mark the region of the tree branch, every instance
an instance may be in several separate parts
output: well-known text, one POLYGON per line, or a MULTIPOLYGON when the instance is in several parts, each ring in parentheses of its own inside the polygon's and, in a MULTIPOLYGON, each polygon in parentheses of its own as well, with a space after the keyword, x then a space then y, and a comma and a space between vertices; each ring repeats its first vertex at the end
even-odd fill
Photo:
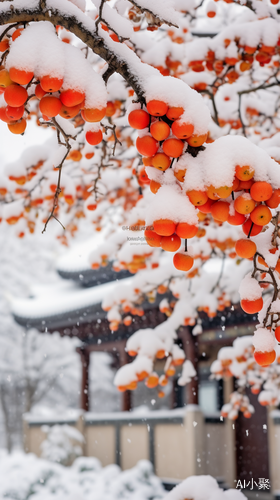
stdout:
MULTIPOLYGON (((0 7, 0 25, 15 23, 23 23, 43 21, 51 22, 55 26, 59 25, 70 31, 75 35, 105 61, 108 63, 112 71, 119 73, 133 89, 137 95, 140 102, 145 103, 144 90, 139 83, 138 76, 134 74, 126 60, 122 57, 114 53, 112 49, 108 46, 103 38, 92 30, 88 28, 74 16, 67 13, 64 14, 57 9, 51 7, 46 10, 42 10, 40 6, 41 2, 38 0, 38 6, 34 8, 15 8, 1 12, 0 7)), ((139 58, 135 55, 130 54, 130 58, 135 56, 139 65, 142 64, 139 58)), ((131 52, 128 47, 127 50, 131 52)))

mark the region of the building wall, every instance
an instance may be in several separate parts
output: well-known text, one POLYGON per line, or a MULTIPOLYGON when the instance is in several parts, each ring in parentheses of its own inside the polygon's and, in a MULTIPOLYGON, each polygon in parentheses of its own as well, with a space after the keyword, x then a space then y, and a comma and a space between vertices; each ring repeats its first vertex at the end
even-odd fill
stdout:
MULTIPOLYGON (((209 419, 205 418, 198 406, 190 405, 182 409, 163 411, 154 411, 140 417, 129 412, 102 414, 102 415, 86 413, 75 422, 59 421, 47 422, 49 426, 58 423, 67 423, 76 427, 85 436, 85 443, 84 452, 85 456, 95 456, 100 460, 103 466, 113 463, 120 465, 123 470, 133 467, 140 459, 149 459, 153 464, 157 475, 163 479, 179 481, 191 475, 210 474, 222 481, 229 486, 233 486, 232 467, 234 460, 234 450, 232 436, 226 423, 221 421, 218 415, 209 419)), ((25 450, 40 456, 41 452, 40 446, 45 437, 42 427, 46 422, 33 420, 24 420, 25 450)))

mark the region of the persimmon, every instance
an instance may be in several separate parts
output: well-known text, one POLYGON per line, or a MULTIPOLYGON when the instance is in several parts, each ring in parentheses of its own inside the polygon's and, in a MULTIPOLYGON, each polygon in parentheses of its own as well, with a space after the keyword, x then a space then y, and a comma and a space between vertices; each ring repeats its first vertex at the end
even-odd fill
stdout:
POLYGON ((263 257, 259 256, 258 255, 258 259, 257 259, 259 264, 267 268, 268 268, 268 266, 263 257))
POLYGON ((189 224, 187 223, 181 222, 177 224, 176 229, 176 234, 181 238, 185 239, 194 237, 197 234, 198 230, 198 226, 189 224))
POLYGON ((131 111, 128 116, 128 121, 130 125, 132 128, 140 130, 145 128, 149 126, 150 121, 150 117, 148 113, 145 111, 141 109, 138 109, 131 111))
POLYGON ((239 190, 249 190, 253 184, 254 182, 254 180, 252 179, 245 181, 240 181, 239 186, 239 190))
POLYGON ((159 146, 157 141, 152 137, 148 135, 142 137, 138 137, 136 140, 136 147, 139 153, 144 156, 148 157, 153 156, 155 155, 157 151, 159 146))
POLYGON ((102 120, 105 116, 106 110, 106 108, 85 108, 81 110, 81 112, 82 118, 87 122, 93 123, 94 122, 98 122, 102 120))
POLYGON ((18 107, 23 105, 26 101, 28 97, 28 94, 25 88, 17 84, 11 84, 5 88, 4 94, 4 98, 7 104, 14 107, 18 107))
POLYGON ((254 314, 260 311, 262 311, 261 310, 263 306, 263 301, 262 297, 259 298, 254 300, 242 299, 240 303, 241 307, 244 311, 245 312, 249 314, 254 314))
POLYGON ((242 258, 246 258, 248 259, 252 258, 255 254, 257 250, 257 246, 254 242, 247 238, 244 238, 237 240, 235 246, 235 250, 238 256, 242 258))
POLYGON ((45 96, 47 92, 45 92, 42 88, 40 84, 37 84, 35 88, 35 94, 38 99, 43 99, 41 98, 45 96))
POLYGON ((185 140, 191 136, 192 136, 193 132, 194 132, 194 128, 193 124, 181 122, 180 120, 177 120, 173 122, 171 129, 173 134, 179 139, 181 139, 185 140))
POLYGON ((184 112, 184 108, 180 107, 169 107, 168 111, 167 111, 166 115, 169 120, 173 121, 179 118, 184 112))
POLYGON ((269 351, 256 351, 255 349, 254 354, 254 358, 258 365, 265 367, 268 366, 274 362, 276 358, 276 354, 275 350, 269 351))
POLYGON ((248 236, 250 232, 250 236, 252 236, 252 237, 257 235, 262 231, 263 227, 259 225, 253 223, 251 219, 250 218, 243 224, 242 228, 244 233, 248 236))
POLYGON ((181 140, 173 138, 172 138, 165 140, 162 146, 163 150, 166 155, 171 157, 173 158, 177 158, 182 155, 183 151, 184 144, 181 140))
POLYGON ((280 344, 280 326, 277 326, 274 333, 275 333, 275 337, 278 343, 279 342, 280 344))
POLYGON ((161 349, 157 351, 156 356, 157 359, 164 359, 166 356, 166 351, 163 349, 161 349))
POLYGON ((85 93, 77 90, 69 89, 68 90, 62 91, 60 95, 60 99, 62 103, 63 104, 68 107, 76 106, 76 105, 80 104, 84 101, 85 97, 85 93))
POLYGON ((70 119, 76 117, 80 110, 80 105, 77 105, 72 107, 68 107, 64 105, 62 105, 59 114, 60 116, 66 119, 70 119))
POLYGON ((144 235, 145 238, 148 245, 152 247, 160 247, 161 237, 157 232, 150 230, 145 230, 144 235))
POLYGON ((170 128, 168 124, 162 121, 156 121, 151 124, 150 129, 151 136, 158 141, 162 141, 168 138, 170 134, 170 128))
POLYGON ((24 106, 14 107, 8 105, 6 108, 6 115, 9 120, 14 121, 18 120, 22 118, 24 113, 24 106))
POLYGON ((186 171, 188 169, 184 168, 186 169, 181 169, 174 171, 174 175, 177 179, 179 182, 183 182, 185 177, 186 171))
POLYGON ((45 91, 50 93, 59 91, 61 88, 63 84, 63 78, 55 77, 48 75, 41 77, 40 82, 41 88, 45 91))
POLYGON ((176 253, 173 258, 173 263, 175 268, 182 271, 189 271, 193 266, 194 260, 192 256, 186 253, 176 253))
POLYGON ((211 209, 211 213, 214 219, 220 221, 224 222, 227 221, 229 214, 229 203, 224 201, 217 201, 212 204, 211 209))
POLYGON ((19 28, 15 30, 12 35, 12 41, 14 41, 22 34, 23 28, 19 28))
POLYGON ((85 136, 86 140, 89 144, 94 146, 97 145, 102 142, 103 136, 103 134, 101 130, 97 130, 99 131, 90 131, 86 132, 85 136))
POLYGON ((157 374, 154 371, 153 373, 149 375, 149 376, 146 380, 145 385, 149 388, 153 388, 157 387, 159 382, 159 378, 157 374))
POLYGON ((139 185, 143 186, 144 185, 148 185, 150 184, 150 180, 146 172, 144 166, 143 168, 139 170, 138 175, 138 181, 139 185))
POLYGON ((251 220, 256 224, 263 226, 269 223, 272 217, 272 215, 270 209, 265 205, 258 205, 252 212, 250 216, 251 220))
POLYGON ((203 145, 207 138, 208 134, 204 134, 200 135, 194 135, 190 137, 186 140, 189 145, 195 147, 199 147, 203 145))
POLYGON ((172 220, 168 219, 160 219, 153 222, 154 231, 159 235, 162 236, 170 236, 174 234, 176 227, 176 225, 172 220))
MULTIPOLYGON (((139 382, 145 380, 149 375, 150 374, 146 371, 144 370, 138 373, 136 373, 137 378, 139 382)), ((125 323, 126 317, 124 320, 124 324, 127 326, 130 326, 125 323)), ((128 324, 131 324, 132 319, 133 318, 129 317, 130 318, 130 323, 128 324)))
POLYGON ((150 189, 153 194, 156 194, 160 188, 161 186, 161 184, 160 183, 153 180, 151 180, 150 185, 150 189))
POLYGON ((254 209, 256 204, 254 200, 251 197, 249 193, 244 193, 236 198, 234 202, 234 207, 236 211, 243 215, 251 213, 254 209))
POLYGON ((187 191, 186 193, 189 198, 191 202, 194 206, 200 206, 205 205, 208 199, 207 193, 205 191, 195 190, 189 190, 191 191, 187 191))
POLYGON ((9 39, 5 39, 1 41, 0 44, 0 52, 5 52, 8 48, 9 50, 9 39))
POLYGON ((168 169, 171 163, 171 160, 169 156, 168 156, 164 153, 156 153, 154 157, 153 157, 151 161, 152 165, 153 166, 158 169, 164 171, 168 169))
POLYGON ((13 67, 9 69, 9 74, 12 81, 21 85, 27 85, 32 79, 34 75, 35 74, 31 71, 29 71, 21 70, 13 67))
POLYGON ((217 192, 217 188, 212 185, 208 186, 207 187, 207 195, 210 199, 215 201, 219 199, 220 199, 220 195, 217 192))
POLYGON ((108 117, 112 117, 115 113, 116 111, 116 107, 114 102, 112 101, 108 101, 107 103, 105 115, 108 117))
POLYGON ((89 211, 93 211, 96 210, 97 206, 97 204, 93 202, 88 204, 87 203, 86 207, 89 211))
POLYGON ((136 389, 138 384, 137 381, 133 381, 129 383, 126 387, 127 390, 134 390, 136 389))
POLYGON ((263 181, 259 181, 254 183, 251 187, 250 192, 252 198, 257 202, 269 200, 273 194, 273 190, 271 185, 267 182, 263 181))
POLYGON ((152 158, 154 157, 143 157, 142 160, 144 166, 152 166, 152 158))
POLYGON ((4 89, 10 85, 14 83, 13 82, 10 77, 9 73, 6 69, 2 69, 1 71, 0 69, 0 88, 4 89))
POLYGON ((162 116, 166 114, 168 110, 168 106, 165 102, 158 100, 152 100, 147 103, 147 110, 150 115, 155 116, 162 116))
POLYGON ((211 207, 214 202, 212 199, 208 198, 208 200, 204 204, 199 206, 199 209, 202 214, 206 214, 211 213, 211 207))
POLYGON ((13 123, 8 123, 8 127, 11 133, 19 135, 20 134, 23 134, 26 128, 27 124, 25 119, 23 117, 21 120, 13 123))
POLYGON ((216 188, 216 193, 219 197, 223 199, 228 198, 233 190, 233 186, 222 186, 218 188, 216 188))
POLYGON ((174 234, 170 236, 162 236, 161 239, 160 245, 163 250, 171 252, 175 252, 176 251, 180 248, 181 244, 181 238, 176 234, 174 234))
POLYGON ((265 202, 268 207, 271 208, 276 208, 279 206, 280 202, 280 189, 276 189, 275 191, 274 189, 272 196, 265 202))
POLYGON ((53 117, 57 116, 60 112, 62 107, 62 104, 59 98, 53 96, 47 95, 46 94, 41 100, 39 104, 39 108, 42 114, 45 115, 50 118, 53 117))

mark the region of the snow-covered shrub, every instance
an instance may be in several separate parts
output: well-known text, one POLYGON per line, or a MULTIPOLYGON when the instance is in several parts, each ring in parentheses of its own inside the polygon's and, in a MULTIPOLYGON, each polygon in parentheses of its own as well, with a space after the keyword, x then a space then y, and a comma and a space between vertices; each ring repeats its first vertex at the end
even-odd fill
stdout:
POLYGON ((83 435, 76 429, 66 424, 63 425, 43 426, 42 429, 47 435, 46 439, 41 443, 42 457, 53 462, 56 462, 65 465, 69 465, 78 457, 82 455, 82 449, 81 445, 84 441, 83 435))

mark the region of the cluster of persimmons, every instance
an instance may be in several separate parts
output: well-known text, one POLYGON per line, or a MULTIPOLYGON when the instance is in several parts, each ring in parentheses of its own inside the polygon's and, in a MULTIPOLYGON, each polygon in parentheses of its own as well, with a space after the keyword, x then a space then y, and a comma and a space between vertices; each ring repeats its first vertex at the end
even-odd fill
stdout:
MULTIPOLYGON (((27 126, 26 117, 26 105, 29 99, 34 98, 39 100, 39 108, 42 115, 43 119, 47 121, 59 115, 66 119, 72 119, 80 113, 85 122, 94 123, 99 122, 106 116, 112 116, 113 103, 108 103, 107 108, 87 108, 85 103, 86 101, 86 96, 85 92, 71 88, 65 88, 63 78, 56 77, 47 74, 40 78, 31 71, 27 71, 16 67, 11 67, 8 71, 3 65, 0 70, 0 93, 3 94, 6 106, 0 108, 0 119, 6 123, 10 131, 15 134, 23 134, 27 126), (32 83, 36 83, 35 91, 35 95, 29 96, 28 89, 32 83)), ((103 136, 102 129, 96 130, 88 130, 85 135, 88 143, 92 145, 98 145, 102 140, 103 136)), ((8 38, 0 42, 0 52, 8 51, 10 42, 8 38)), ((15 30, 11 37, 14 42, 21 35, 23 30, 19 28, 15 30)))

